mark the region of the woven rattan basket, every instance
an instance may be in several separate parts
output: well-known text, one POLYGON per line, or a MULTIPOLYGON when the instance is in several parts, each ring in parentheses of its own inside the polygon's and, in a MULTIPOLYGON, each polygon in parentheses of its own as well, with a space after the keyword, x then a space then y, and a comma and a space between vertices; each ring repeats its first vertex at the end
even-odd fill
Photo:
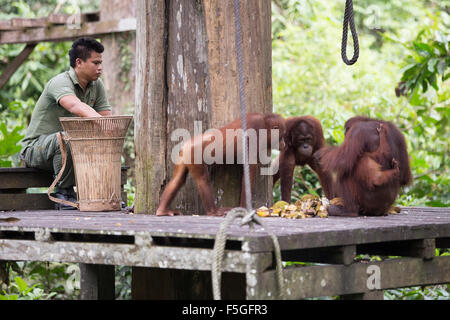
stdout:
POLYGON ((75 173, 75 177, 77 189, 78 207, 79 211, 112 211, 121 210, 121 156, 124 139, 129 125, 133 116, 106 116, 95 118, 83 118, 75 117, 59 118, 66 136, 65 139, 69 141, 71 150, 75 173))

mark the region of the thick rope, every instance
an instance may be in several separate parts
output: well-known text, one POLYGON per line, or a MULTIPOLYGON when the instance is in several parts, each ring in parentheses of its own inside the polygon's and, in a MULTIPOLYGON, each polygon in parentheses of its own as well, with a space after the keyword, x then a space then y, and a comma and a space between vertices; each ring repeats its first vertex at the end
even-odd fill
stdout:
POLYGON ((222 223, 216 236, 213 251, 212 276, 213 296, 215 300, 221 300, 221 276, 226 240, 226 231, 236 218, 242 218, 241 222, 241 226, 248 225, 251 230, 253 230, 255 224, 262 226, 264 230, 268 233, 272 240, 275 253, 277 283, 278 289, 278 298, 282 299, 284 295, 284 282, 282 270, 282 262, 280 245, 276 236, 267 226, 254 210, 250 212, 243 208, 233 208, 227 215, 224 222, 222 223))
POLYGON ((358 37, 355 26, 354 19, 353 4, 352 0, 346 0, 343 27, 343 34, 342 39, 341 54, 343 61, 348 65, 353 65, 358 60, 359 54, 359 46, 358 37), (354 51, 352 59, 348 60, 346 49, 347 51, 348 24, 350 24, 350 28, 352 36, 353 41, 354 51))

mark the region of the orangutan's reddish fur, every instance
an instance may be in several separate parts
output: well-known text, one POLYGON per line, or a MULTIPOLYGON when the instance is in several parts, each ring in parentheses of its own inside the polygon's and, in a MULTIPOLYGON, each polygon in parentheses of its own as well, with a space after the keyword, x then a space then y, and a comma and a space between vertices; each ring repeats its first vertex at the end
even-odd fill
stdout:
POLYGON ((320 178, 325 195, 330 199, 337 197, 343 201, 343 206, 330 206, 328 211, 330 215, 348 216, 369 215, 385 215, 394 202, 401 187, 411 183, 412 178, 406 144, 403 134, 391 122, 359 116, 348 120, 345 125, 345 139, 342 145, 338 147, 324 147, 314 155, 316 162, 316 171, 320 178))

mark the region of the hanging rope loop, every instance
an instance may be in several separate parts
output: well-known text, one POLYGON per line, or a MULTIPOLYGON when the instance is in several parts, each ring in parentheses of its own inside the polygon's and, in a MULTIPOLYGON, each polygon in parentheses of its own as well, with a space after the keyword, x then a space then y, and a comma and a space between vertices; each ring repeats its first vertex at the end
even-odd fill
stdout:
POLYGON ((358 37, 355 26, 354 19, 353 3, 352 0, 346 0, 343 27, 343 34, 342 39, 341 54, 343 61, 348 65, 353 65, 358 60, 359 54, 359 46, 358 37), (353 41, 354 51, 352 59, 348 61, 347 52, 346 54, 347 49, 348 33, 348 26, 349 24, 353 41))

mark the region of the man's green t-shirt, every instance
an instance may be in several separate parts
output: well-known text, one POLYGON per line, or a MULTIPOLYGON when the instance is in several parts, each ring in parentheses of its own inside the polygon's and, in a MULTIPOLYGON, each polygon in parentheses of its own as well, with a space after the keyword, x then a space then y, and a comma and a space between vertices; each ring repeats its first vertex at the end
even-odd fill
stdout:
POLYGON ((58 103, 61 98, 68 95, 75 95, 83 102, 89 105, 97 112, 111 109, 108 101, 103 83, 100 78, 89 83, 84 92, 80 85, 75 70, 71 67, 69 71, 64 72, 54 77, 48 82, 36 104, 35 108, 32 114, 31 120, 24 139, 22 140, 23 150, 28 146, 31 146, 38 137, 42 135, 46 135, 61 131, 63 130, 59 120, 60 117, 71 117, 75 116, 58 103))

